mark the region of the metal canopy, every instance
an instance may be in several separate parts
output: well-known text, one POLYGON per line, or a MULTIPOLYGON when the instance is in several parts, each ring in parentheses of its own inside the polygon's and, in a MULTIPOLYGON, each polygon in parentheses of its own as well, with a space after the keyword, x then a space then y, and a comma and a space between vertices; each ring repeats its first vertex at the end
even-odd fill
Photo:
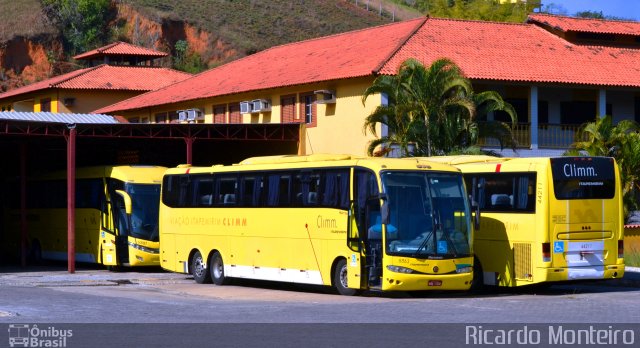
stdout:
MULTIPOLYGON (((187 163, 192 163, 193 142, 198 139, 212 140, 259 141, 299 141, 300 124, 144 124, 120 123, 113 116, 90 114, 76 114, 13 112, 0 112, 0 136, 22 137, 41 136, 64 137, 67 144, 67 223, 68 273, 75 273, 75 177, 76 137, 148 139, 183 139, 186 144, 186 153, 187 163)), ((26 166, 27 156, 26 143, 22 143, 20 151, 21 201, 21 265, 26 266, 27 221, 26 216, 26 166)))
MULTIPOLYGON (((299 141, 299 124, 136 124, 130 123, 98 124, 76 123, 77 137, 125 138, 186 139, 234 140, 256 140, 299 141)), ((74 123, 58 123, 34 121, 10 120, 0 119, 0 135, 45 136, 64 136, 68 134, 68 124, 74 123)))

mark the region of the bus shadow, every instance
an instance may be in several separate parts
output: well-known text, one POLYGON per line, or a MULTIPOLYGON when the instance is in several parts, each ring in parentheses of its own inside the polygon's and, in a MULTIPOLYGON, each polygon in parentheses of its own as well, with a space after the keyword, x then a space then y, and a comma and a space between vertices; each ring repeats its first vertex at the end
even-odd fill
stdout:
POLYGON ((527 295, 546 296, 560 296, 584 294, 605 293, 636 292, 640 289, 640 285, 621 282, 617 282, 617 280, 605 280, 601 281, 585 281, 566 283, 548 284, 525 286, 514 288, 503 288, 493 287, 485 290, 479 293, 469 293, 469 296, 476 297, 494 297, 517 296, 527 295))
MULTIPOLYGON (((0 274, 21 273, 52 272, 64 272, 68 271, 68 265, 66 261, 60 261, 44 260, 35 264, 31 263, 23 266, 18 262, 4 262, 0 264, 0 274)), ((109 270, 115 273, 127 272, 144 273, 169 273, 158 266, 132 267, 120 267, 110 269, 103 265, 91 263, 75 263, 75 272, 90 271, 105 271, 109 270)))

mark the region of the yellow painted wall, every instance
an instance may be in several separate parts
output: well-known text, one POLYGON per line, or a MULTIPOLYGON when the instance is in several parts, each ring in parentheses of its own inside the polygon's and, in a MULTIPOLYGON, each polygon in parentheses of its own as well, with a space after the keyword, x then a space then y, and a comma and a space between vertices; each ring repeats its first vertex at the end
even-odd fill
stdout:
POLYGON ((117 91, 95 90, 47 90, 38 92, 16 96, 3 101, 1 105, 7 108, 10 106, 11 110, 27 112, 41 112, 41 101, 48 98, 51 99, 51 112, 70 113, 92 113, 92 111, 132 97, 143 93, 139 91, 117 91), (64 105, 65 98, 74 98, 73 105, 64 105))
MULTIPOLYGON (((320 153, 346 153, 358 155, 366 155, 367 143, 375 137, 367 131, 366 136, 363 131, 364 119, 380 105, 381 99, 379 95, 374 95, 367 98, 366 105, 362 104, 362 94, 367 87, 371 86, 373 80, 372 78, 341 81, 335 88, 337 100, 335 104, 317 104, 317 111, 318 118, 317 127, 306 128, 306 135, 305 154, 320 153)), ((378 128, 378 137, 380 132, 378 128)))
MULTIPOLYGON (((135 96, 143 93, 139 91, 128 91, 82 90, 59 90, 57 93, 57 106, 60 113, 91 113, 95 110, 135 96), (71 105, 64 105, 64 100, 68 98, 76 98, 71 105)), ((52 105, 52 112, 53 110, 53 103, 52 105)))
MULTIPOLYGON (((271 101, 271 111, 242 115, 243 124, 258 123, 281 123, 281 109, 280 100, 282 96, 305 93, 323 89, 334 90, 337 98, 335 104, 317 104, 317 127, 303 127, 301 137, 302 142, 299 146, 298 154, 327 153, 346 153, 358 155, 365 155, 368 142, 374 138, 373 134, 363 132, 363 123, 365 118, 381 103, 380 95, 373 95, 367 99, 366 105, 362 104, 361 98, 363 91, 373 83, 373 77, 360 78, 289 87, 249 93, 244 93, 184 103, 179 103, 129 112, 117 113, 128 118, 137 118, 148 117, 154 123, 155 114, 194 108, 204 109, 205 123, 213 123, 213 106, 257 99, 266 99, 271 101)), ((300 118, 300 100, 298 96, 295 112, 300 118)))

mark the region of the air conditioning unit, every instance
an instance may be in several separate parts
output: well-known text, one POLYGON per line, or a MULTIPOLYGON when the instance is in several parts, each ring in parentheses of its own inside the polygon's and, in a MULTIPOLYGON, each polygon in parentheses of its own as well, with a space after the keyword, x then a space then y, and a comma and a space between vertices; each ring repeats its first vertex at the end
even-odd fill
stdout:
POLYGON ((187 115, 186 116, 187 121, 189 122, 193 122, 197 120, 201 120, 205 118, 204 117, 202 110, 193 108, 195 109, 191 109, 185 110, 187 115))
POLYGON ((314 91, 314 94, 323 96, 322 97, 321 99, 317 99, 316 103, 321 104, 329 104, 336 103, 336 98, 335 91, 331 90, 318 90, 314 91))
POLYGON ((271 111, 271 103, 269 100, 265 99, 257 99, 252 101, 252 112, 262 112, 271 111))
POLYGON ((179 110, 177 111, 178 115, 178 121, 181 122, 186 122, 187 120, 187 110, 179 110))
POLYGON ((75 98, 71 97, 67 97, 69 98, 63 98, 63 105, 68 106, 73 106, 75 102, 75 98))
POLYGON ((252 105, 253 107, 253 103, 249 101, 244 101, 240 102, 240 113, 244 113, 243 114, 247 113, 251 113, 253 110, 252 105))

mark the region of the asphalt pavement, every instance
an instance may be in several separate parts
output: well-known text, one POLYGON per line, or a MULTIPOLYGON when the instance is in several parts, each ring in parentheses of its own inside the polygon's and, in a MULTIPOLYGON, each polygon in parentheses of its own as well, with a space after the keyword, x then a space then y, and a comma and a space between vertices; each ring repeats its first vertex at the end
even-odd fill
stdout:
MULTIPOLYGON (((76 273, 68 273, 66 264, 49 264, 47 265, 22 267, 18 266, 0 266, 0 285, 53 287, 72 286, 104 286, 128 284, 151 285, 190 283, 194 282, 192 275, 168 272, 158 268, 126 269, 119 272, 113 272, 96 265, 76 265, 76 273)), ((599 280, 593 282, 600 283, 604 282, 609 286, 636 287, 640 288, 640 267, 626 267, 623 279, 599 280)))

